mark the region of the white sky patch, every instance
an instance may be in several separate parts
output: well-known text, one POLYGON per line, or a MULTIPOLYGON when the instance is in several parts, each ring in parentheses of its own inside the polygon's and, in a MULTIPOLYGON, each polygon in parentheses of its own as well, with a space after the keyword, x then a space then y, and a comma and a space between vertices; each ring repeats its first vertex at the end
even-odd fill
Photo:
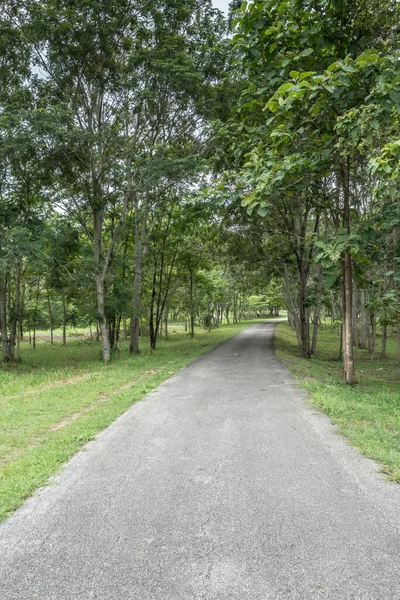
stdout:
POLYGON ((230 0, 213 0, 213 5, 217 8, 218 8, 225 13, 226 16, 228 13, 229 6, 230 0))

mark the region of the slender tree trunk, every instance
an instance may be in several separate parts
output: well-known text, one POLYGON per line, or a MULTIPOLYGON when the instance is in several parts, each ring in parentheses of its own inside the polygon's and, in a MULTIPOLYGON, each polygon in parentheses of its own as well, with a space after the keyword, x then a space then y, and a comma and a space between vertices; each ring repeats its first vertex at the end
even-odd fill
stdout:
POLYGON ((36 321, 38 310, 39 299, 40 291, 40 283, 41 279, 42 278, 38 277, 36 295, 36 300, 33 319, 33 347, 35 350, 36 346, 36 321))
POLYGON ((50 295, 49 291, 47 295, 48 303, 49 320, 50 328, 51 344, 53 345, 54 340, 53 331, 53 319, 51 303, 50 295))
POLYGON ((123 317, 123 327, 124 341, 126 342, 128 338, 127 324, 127 320, 126 317, 123 317))
MULTIPOLYGON (((393 233, 393 263, 394 267, 393 269, 395 274, 398 275, 399 271, 399 268, 397 260, 399 239, 400 229, 399 227, 395 227, 393 233)), ((397 349, 398 361, 400 365, 400 313, 397 319, 397 349)), ((394 275, 392 278, 393 287, 396 289, 398 282, 396 282, 394 275)))
POLYGON ((317 340, 319 325, 321 309, 321 305, 319 303, 314 310, 313 319, 313 326, 312 339, 311 354, 315 354, 316 352, 317 344, 317 340))
POLYGON ((312 340, 311 353, 314 354, 316 353, 317 341, 318 331, 320 318, 321 308, 321 299, 323 283, 323 273, 322 268, 319 264, 318 282, 317 289, 318 300, 317 298, 317 304, 314 311, 313 320, 313 327, 312 340))
POLYGON ((400 365, 400 316, 397 321, 397 337, 398 355, 398 361, 400 365))
POLYGON ((353 287, 352 310, 352 330, 353 346, 360 346, 360 339, 358 327, 358 299, 359 295, 357 286, 355 282, 353 282, 353 287))
POLYGON ((165 336, 166 341, 168 338, 168 308, 165 308, 164 314, 164 318, 165 336))
POLYGON ((230 309, 230 305, 227 305, 225 309, 225 315, 228 326, 230 324, 229 313, 230 309))
POLYGON ((157 280, 156 269, 157 267, 155 262, 154 266, 152 291, 150 309, 149 323, 150 341, 151 350, 155 350, 156 346, 157 334, 157 319, 155 315, 155 304, 157 291, 156 288, 156 278, 157 280))
POLYGON ((3 281, 0 281, 0 320, 1 336, 2 346, 3 360, 9 362, 13 360, 13 350, 11 347, 9 338, 8 334, 7 321, 7 303, 6 288, 3 281))
POLYGON ((311 355, 310 351, 309 328, 309 323, 308 312, 305 305, 305 298, 306 284, 304 272, 303 271, 299 273, 298 307, 300 326, 300 333, 301 345, 302 353, 304 358, 309 359, 311 355))
POLYGON ((235 293, 233 301, 233 323, 236 324, 237 324, 238 321, 237 316, 237 297, 235 293))
POLYGON ((382 359, 387 358, 387 325, 385 324, 383 325, 382 326, 382 330, 381 347, 381 351, 380 358, 382 359))
POLYGON ((193 295, 193 273, 194 272, 190 271, 189 288, 189 300, 190 322, 190 333, 192 340, 194 337, 194 316, 193 295))
POLYGON ((104 215, 102 210, 96 210, 93 214, 94 240, 95 283, 96 287, 97 313, 97 319, 101 335, 102 353, 104 362, 109 362, 111 357, 111 352, 108 328, 107 329, 105 310, 105 284, 102 263, 102 232, 104 215))
POLYGON ((120 313, 117 317, 116 325, 115 338, 116 345, 118 348, 119 344, 121 328, 122 316, 120 313))
POLYGON ((26 287, 25 280, 25 279, 22 275, 22 279, 21 286, 22 287, 21 294, 21 298, 19 316, 19 341, 23 341, 23 319, 24 315, 25 299, 26 287))
POLYGON ((9 326, 10 332, 10 347, 12 350, 13 357, 14 357, 16 341, 17 341, 17 335, 18 323, 20 315, 21 283, 21 278, 22 274, 21 270, 21 266, 22 265, 18 264, 16 269, 15 290, 15 299, 14 306, 10 310, 10 322, 9 326))
POLYGON ((366 292, 363 288, 360 291, 360 348, 366 349, 367 345, 368 321, 367 316, 367 312, 365 308, 366 298, 366 292))
POLYGON ((139 353, 140 323, 140 320, 142 312, 141 287, 142 279, 142 266, 141 261, 138 256, 135 262, 135 272, 133 288, 133 313, 130 326, 130 352, 137 354, 139 353))
MULTIPOLYGON (((343 352, 344 374, 345 382, 351 385, 356 382, 355 373, 353 352, 352 325, 352 260, 350 248, 345 248, 342 264, 343 268, 343 276, 342 280, 343 290, 343 352)), ((343 210, 343 227, 350 235, 350 188, 349 161, 347 160, 343 168, 343 199, 344 203, 343 210)))
POLYGON ((143 261, 145 249, 145 244, 147 229, 147 223, 149 207, 149 202, 147 198, 145 210, 144 208, 141 221, 140 212, 139 199, 136 195, 135 200, 135 245, 134 268, 135 272, 134 276, 133 291, 133 311, 130 324, 130 352, 136 354, 140 352, 139 348, 140 330, 140 321, 142 317, 142 275, 143 261))
POLYGON ((63 346, 66 346, 67 340, 66 332, 67 312, 67 304, 66 299, 63 295, 62 302, 63 300, 63 331, 62 336, 63 340, 62 342, 63 346))
POLYGON ((376 347, 376 315, 374 310, 372 313, 371 311, 371 345, 370 349, 371 355, 371 360, 375 359, 374 358, 376 347))

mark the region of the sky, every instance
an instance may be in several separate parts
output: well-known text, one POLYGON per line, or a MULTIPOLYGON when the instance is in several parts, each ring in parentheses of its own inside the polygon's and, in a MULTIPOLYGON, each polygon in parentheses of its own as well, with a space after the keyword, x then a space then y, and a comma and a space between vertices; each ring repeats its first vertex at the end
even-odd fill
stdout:
POLYGON ((227 14, 230 1, 231 0, 213 0, 213 5, 223 11, 227 14))

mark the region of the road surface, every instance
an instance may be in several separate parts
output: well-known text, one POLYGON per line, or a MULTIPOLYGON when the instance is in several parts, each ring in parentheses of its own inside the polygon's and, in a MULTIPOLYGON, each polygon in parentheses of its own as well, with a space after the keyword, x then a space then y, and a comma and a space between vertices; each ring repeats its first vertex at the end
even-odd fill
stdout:
POLYGON ((310 408, 273 351, 273 323, 253 326, 194 362, 132 408, 68 463, 51 487, 43 488, 0 528, 0 599, 5 600, 229 600, 400 599, 400 487, 382 480, 374 464, 356 453, 335 431, 327 419, 310 408))

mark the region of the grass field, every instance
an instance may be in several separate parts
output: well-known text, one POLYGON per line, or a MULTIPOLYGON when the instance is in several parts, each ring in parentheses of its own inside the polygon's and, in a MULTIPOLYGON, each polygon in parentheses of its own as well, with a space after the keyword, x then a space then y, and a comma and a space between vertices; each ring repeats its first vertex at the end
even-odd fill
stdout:
MULTIPOLYGON (((100 347, 97 342, 69 337, 67 346, 63 347, 59 341, 51 345, 45 332, 38 335, 39 341, 35 350, 26 342, 21 347, 22 362, 11 366, 3 365, 0 370, 0 521, 7 516, 19 506, 34 490, 47 482, 48 478, 84 444, 95 437, 98 432, 106 427, 138 400, 196 357, 217 344, 228 339, 253 322, 245 321, 237 325, 225 325, 209 332, 199 329, 193 341, 179 326, 171 327, 170 340, 159 340, 158 349, 152 353, 146 349, 138 356, 131 356, 125 343, 110 365, 104 365, 101 361, 100 347)), ((148 340, 143 340, 143 349, 148 347, 148 340)))
MULTIPOLYGON (((325 326, 319 333, 318 352, 310 361, 303 359, 299 354, 294 333, 285 322, 278 326, 275 341, 278 356, 299 380, 300 386, 311 393, 312 402, 328 414, 332 421, 338 425, 339 431, 345 435, 351 443, 369 457, 378 461, 389 479, 400 483, 400 368, 396 358, 396 341, 394 336, 388 341, 388 359, 371 358, 367 350, 355 349, 355 356, 358 384, 352 387, 346 385, 342 382, 343 376, 342 363, 338 360, 339 344, 339 332, 331 332, 329 326, 325 326)), ((377 348, 380 341, 378 337, 377 348)))

